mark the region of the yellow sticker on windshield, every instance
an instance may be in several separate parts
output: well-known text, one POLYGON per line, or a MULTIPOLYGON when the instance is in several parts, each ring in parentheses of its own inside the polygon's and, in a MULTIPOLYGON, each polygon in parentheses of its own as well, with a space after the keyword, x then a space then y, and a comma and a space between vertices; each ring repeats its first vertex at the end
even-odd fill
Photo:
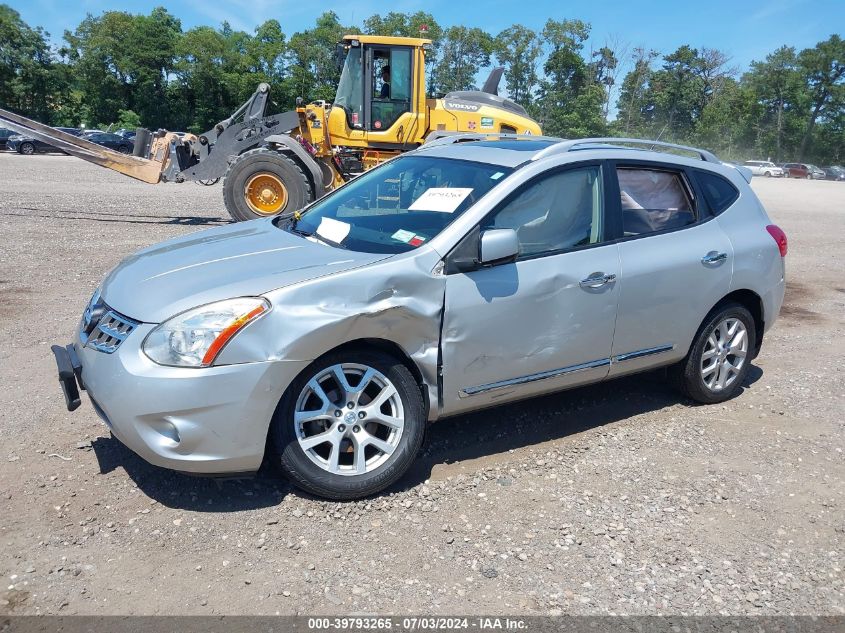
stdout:
POLYGON ((473 190, 472 188, 430 188, 418 198, 410 205, 409 210, 414 211, 431 211, 449 213, 453 213, 463 201, 473 190))

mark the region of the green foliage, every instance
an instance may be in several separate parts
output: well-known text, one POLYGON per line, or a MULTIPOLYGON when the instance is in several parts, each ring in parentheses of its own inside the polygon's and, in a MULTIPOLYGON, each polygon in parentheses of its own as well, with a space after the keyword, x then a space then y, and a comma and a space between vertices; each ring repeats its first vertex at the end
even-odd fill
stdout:
POLYGON ((122 129, 133 130, 142 126, 142 119, 137 113, 131 110, 120 110, 118 118, 115 124, 115 129, 122 129))
POLYGON ((539 121, 545 133, 570 138, 604 135, 607 126, 603 110, 606 94, 603 86, 584 58, 582 52, 590 31, 590 26, 579 20, 569 20, 557 21, 548 19, 541 35, 549 50, 544 67, 545 77, 540 83, 537 99, 530 110, 539 121))
POLYGON ((447 28, 442 38, 439 59, 435 64, 431 80, 432 93, 447 93, 451 91, 476 89, 475 80, 478 70, 489 65, 494 43, 492 36, 479 28, 470 28, 463 26, 455 26, 447 28))
POLYGON ((0 105, 41 120, 50 120, 53 109, 62 107, 68 99, 70 89, 67 75, 61 65, 56 64, 47 41, 48 34, 39 28, 32 28, 22 21, 18 12, 6 5, 0 5, 0 105))
POLYGON ((516 102, 526 107, 530 104, 539 79, 537 69, 542 50, 543 42, 536 32, 520 24, 516 24, 504 30, 497 35, 494 41, 495 58, 505 68, 505 80, 509 97, 516 102))
POLYGON ((15 9, 0 3, 0 106, 53 125, 133 128, 139 126, 203 132, 227 117, 251 96, 260 81, 271 84, 275 113, 292 108, 296 98, 333 100, 340 74, 334 47, 343 35, 353 33, 418 37, 424 24, 433 46, 426 56, 429 93, 474 89, 492 62, 504 66, 507 96, 525 107, 548 134, 570 137, 611 134, 664 139, 703 145, 730 159, 806 160, 820 164, 845 163, 845 42, 839 34, 802 51, 782 45, 740 75, 721 51, 684 45, 662 55, 642 47, 631 50, 613 43, 585 51, 592 27, 581 20, 549 19, 540 33, 517 23, 494 35, 473 26, 442 26, 431 13, 390 11, 365 18, 362 27, 344 25, 333 11, 318 16, 312 28, 286 36, 278 19, 267 20, 250 32, 238 31, 226 23, 183 30, 179 20, 161 6, 146 15, 115 11, 87 16, 74 30, 65 32, 63 46, 52 49, 48 34, 25 23, 15 9), (609 107, 615 95, 615 114, 609 107))

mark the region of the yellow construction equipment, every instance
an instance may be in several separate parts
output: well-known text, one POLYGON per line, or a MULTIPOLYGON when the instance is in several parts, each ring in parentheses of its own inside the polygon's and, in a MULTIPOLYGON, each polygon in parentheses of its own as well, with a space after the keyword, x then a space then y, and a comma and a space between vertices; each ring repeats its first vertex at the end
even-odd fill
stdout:
POLYGON ((227 210, 235 220, 246 220, 297 210, 369 168, 421 145, 428 139, 455 133, 541 134, 540 127, 519 104, 496 94, 503 69, 495 68, 481 90, 451 92, 436 98, 426 98, 425 61, 432 42, 426 39, 359 35, 346 35, 338 45, 337 55, 342 71, 334 102, 314 101, 307 104, 299 97, 294 111, 268 116, 270 86, 261 83, 253 96, 230 117, 199 136, 138 129, 133 156, 126 156, 1 109, 0 124, 44 141, 68 153, 149 183, 165 182, 212 181, 224 176, 223 191, 227 210))

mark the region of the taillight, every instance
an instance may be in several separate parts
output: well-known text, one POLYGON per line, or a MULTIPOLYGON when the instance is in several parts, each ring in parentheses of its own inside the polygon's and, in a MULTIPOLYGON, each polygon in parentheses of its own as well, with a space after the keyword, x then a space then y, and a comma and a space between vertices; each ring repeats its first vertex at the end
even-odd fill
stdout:
POLYGON ((776 225, 768 225, 766 228, 769 234, 770 234, 777 244, 780 252, 781 257, 785 257, 788 250, 788 242, 787 237, 783 230, 776 225))

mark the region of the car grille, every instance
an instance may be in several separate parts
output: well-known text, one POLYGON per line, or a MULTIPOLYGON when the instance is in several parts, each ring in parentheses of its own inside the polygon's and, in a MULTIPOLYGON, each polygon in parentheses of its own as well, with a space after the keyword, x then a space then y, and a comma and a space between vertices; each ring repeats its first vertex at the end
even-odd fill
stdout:
POLYGON ((139 323, 105 307, 105 311, 90 331, 86 333, 85 322, 91 320, 87 309, 83 322, 82 336, 86 346, 102 352, 110 354, 116 351, 125 339, 132 333, 139 323))

